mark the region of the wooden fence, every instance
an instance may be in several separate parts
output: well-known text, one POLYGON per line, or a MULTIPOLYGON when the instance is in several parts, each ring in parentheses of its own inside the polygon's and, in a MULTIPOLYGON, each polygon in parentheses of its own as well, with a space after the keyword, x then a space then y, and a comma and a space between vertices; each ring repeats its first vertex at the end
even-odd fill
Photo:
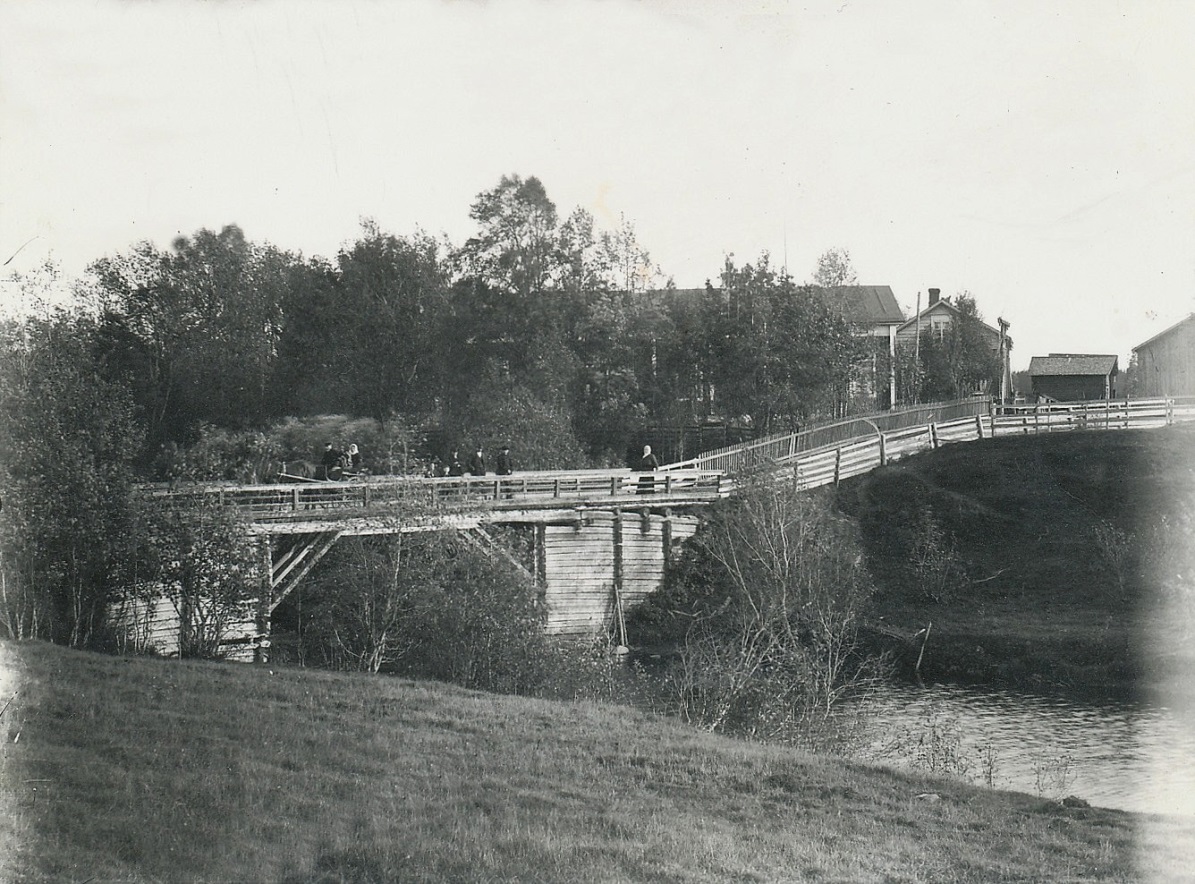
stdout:
MULTIPOLYGON (((1195 398, 1188 401, 1165 399, 1101 401, 1030 406, 996 406, 984 413, 887 431, 875 427, 870 435, 860 435, 848 441, 825 445, 817 449, 770 459, 769 468, 779 470, 778 478, 791 480, 798 489, 809 489, 839 482, 908 455, 937 448, 944 444, 988 438, 1056 432, 1160 427, 1180 421, 1195 420, 1195 402, 1195 398)), ((750 458, 739 461, 745 467, 752 465, 750 458)))

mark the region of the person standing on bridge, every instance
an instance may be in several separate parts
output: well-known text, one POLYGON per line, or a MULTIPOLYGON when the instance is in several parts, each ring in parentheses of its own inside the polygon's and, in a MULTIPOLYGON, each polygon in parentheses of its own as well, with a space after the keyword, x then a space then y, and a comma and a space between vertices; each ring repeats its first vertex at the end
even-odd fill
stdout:
POLYGON ((464 469, 459 458, 459 452, 455 448, 451 453, 445 475, 456 477, 464 476, 464 469))
MULTIPOLYGON (((659 465, 658 460, 653 453, 650 445, 645 445, 643 449, 643 454, 635 468, 635 472, 653 472, 658 469, 659 465)), ((654 492, 654 478, 644 477, 639 479, 636 494, 649 494, 654 492)))
POLYGON ((474 454, 469 458, 468 469, 471 474, 475 476, 484 476, 486 473, 486 467, 484 455, 481 446, 478 446, 474 454))
POLYGON ((495 462, 495 473, 500 476, 507 476, 513 474, 513 468, 509 446, 505 445, 501 447, 500 452, 497 456, 495 462))

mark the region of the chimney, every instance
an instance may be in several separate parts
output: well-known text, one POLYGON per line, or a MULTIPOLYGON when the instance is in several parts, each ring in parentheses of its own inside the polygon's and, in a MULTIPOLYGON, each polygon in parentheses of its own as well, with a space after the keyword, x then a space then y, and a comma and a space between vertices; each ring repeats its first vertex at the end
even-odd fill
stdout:
POLYGON ((940 301, 940 288, 929 288, 928 293, 929 297, 927 306, 931 307, 940 301))

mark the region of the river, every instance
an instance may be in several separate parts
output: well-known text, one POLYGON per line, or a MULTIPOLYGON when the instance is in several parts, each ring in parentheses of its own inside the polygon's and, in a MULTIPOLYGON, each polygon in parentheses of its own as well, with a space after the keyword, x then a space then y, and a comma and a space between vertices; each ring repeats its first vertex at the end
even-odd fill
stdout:
POLYGON ((1057 798, 1074 795, 1098 806, 1141 812, 1195 816, 1195 711, 1125 704, 1085 704, 1013 692, 985 690, 950 685, 888 687, 869 703, 866 720, 865 754, 873 760, 940 771, 998 788, 1057 798))

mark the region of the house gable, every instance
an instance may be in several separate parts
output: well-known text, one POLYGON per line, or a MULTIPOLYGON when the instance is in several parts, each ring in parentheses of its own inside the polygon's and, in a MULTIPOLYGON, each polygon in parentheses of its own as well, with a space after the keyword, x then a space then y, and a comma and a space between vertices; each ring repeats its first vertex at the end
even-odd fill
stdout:
MULTIPOLYGON (((896 335, 897 341, 902 347, 914 345, 919 332, 931 329, 941 334, 958 318, 962 315, 958 308, 944 298, 929 305, 917 315, 905 321, 897 328, 896 335)), ((998 352, 1000 345, 1000 332, 981 320, 976 320, 983 332, 993 352, 998 352)))

